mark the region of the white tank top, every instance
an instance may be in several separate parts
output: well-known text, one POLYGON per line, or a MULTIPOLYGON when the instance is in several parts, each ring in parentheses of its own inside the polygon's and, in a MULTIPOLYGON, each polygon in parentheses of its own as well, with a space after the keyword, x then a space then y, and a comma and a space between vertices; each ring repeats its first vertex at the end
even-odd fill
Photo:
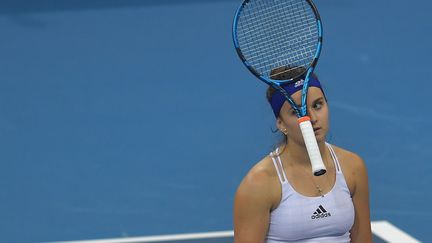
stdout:
MULTIPOLYGON (((280 180, 282 189, 282 194, 279 206, 271 212, 269 229, 266 239, 266 243, 289 243, 293 242, 300 243, 309 243, 313 242, 328 243, 350 243, 350 230, 354 222, 354 217, 355 213, 350 192, 345 180, 335 153, 330 144, 326 144, 334 161, 336 170, 336 178, 334 186, 325 196, 310 197, 299 194, 294 189, 289 183, 283 169, 282 163, 280 157, 271 154, 272 159, 280 180)), ((278 149, 275 153, 278 154, 278 149)))

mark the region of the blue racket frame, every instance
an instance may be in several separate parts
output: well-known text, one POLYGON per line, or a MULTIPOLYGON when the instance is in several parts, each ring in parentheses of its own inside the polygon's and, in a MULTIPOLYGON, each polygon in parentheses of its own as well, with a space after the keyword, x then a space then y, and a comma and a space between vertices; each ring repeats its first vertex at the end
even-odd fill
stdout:
POLYGON ((317 50, 312 61, 310 66, 302 74, 287 80, 274 80, 267 77, 258 73, 247 61, 242 53, 238 42, 237 33, 237 28, 238 18, 245 5, 252 0, 244 0, 237 10, 234 17, 232 28, 232 36, 235 48, 238 55, 244 64, 249 70, 253 74, 262 81, 271 86, 282 93, 285 97, 294 110, 298 118, 307 116, 307 99, 309 84, 309 79, 315 68, 320 55, 322 46, 323 34, 321 19, 316 7, 311 0, 305 0, 311 7, 316 17, 316 21, 318 32, 317 50), (299 77, 305 75, 302 91, 301 106, 300 108, 281 86, 287 83, 291 83, 299 77))

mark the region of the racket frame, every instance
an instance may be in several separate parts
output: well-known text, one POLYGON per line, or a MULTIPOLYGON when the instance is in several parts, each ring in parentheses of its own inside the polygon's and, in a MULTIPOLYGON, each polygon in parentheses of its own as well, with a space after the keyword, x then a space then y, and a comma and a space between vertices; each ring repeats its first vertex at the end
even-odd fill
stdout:
POLYGON ((233 19, 232 30, 232 37, 236 51, 241 60, 251 73, 259 79, 269 85, 283 94, 288 102, 294 110, 298 118, 298 122, 301 128, 304 139, 312 165, 312 171, 315 176, 319 176, 326 173, 326 169, 323 163, 311 124, 304 124, 306 123, 310 123, 310 118, 308 117, 307 106, 307 100, 309 84, 309 80, 316 66, 321 53, 323 36, 323 32, 321 18, 314 3, 310 0, 305 0, 310 6, 315 16, 318 33, 317 49, 310 65, 305 71, 295 77, 285 80, 275 80, 262 75, 253 68, 248 62, 244 56, 240 48, 237 37, 237 29, 238 17, 246 4, 254 0, 243 0, 242 4, 238 8, 233 19), (302 76, 305 76, 303 83, 300 108, 292 98, 281 86, 288 83, 292 83, 302 76), (308 136, 310 138, 312 135, 314 141, 306 141, 308 136), (313 157, 319 161, 313 162, 313 157), (312 149, 308 146, 314 147, 312 149))

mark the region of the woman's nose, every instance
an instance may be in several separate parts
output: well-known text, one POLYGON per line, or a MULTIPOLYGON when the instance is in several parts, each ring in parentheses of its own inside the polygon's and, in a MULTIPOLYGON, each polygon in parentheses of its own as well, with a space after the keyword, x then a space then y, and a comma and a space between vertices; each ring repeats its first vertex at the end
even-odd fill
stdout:
POLYGON ((310 120, 312 124, 315 124, 317 122, 317 118, 318 119, 316 114, 314 110, 310 108, 308 110, 308 114, 311 120, 310 120))

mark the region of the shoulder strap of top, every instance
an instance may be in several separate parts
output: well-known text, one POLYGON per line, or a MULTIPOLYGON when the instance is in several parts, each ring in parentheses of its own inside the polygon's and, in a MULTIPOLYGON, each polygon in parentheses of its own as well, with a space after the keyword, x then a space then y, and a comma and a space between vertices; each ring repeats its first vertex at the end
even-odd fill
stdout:
POLYGON ((326 143, 327 146, 330 152, 332 158, 334 162, 336 168, 336 172, 339 173, 341 173, 340 165, 338 159, 334 150, 331 145, 332 144, 326 143))
POLYGON ((271 152, 270 155, 270 156, 272 160, 279 178, 279 179, 282 185, 283 184, 287 182, 287 178, 285 174, 281 160, 279 154, 279 148, 277 148, 275 152, 271 152))

